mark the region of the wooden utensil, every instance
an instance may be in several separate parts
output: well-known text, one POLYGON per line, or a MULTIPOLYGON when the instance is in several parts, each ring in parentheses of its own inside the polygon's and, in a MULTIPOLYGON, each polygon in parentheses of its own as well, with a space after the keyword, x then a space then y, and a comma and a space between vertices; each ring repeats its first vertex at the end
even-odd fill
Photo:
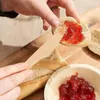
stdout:
POLYGON ((63 36, 64 32, 65 32, 64 27, 60 26, 59 29, 59 31, 56 31, 54 35, 45 43, 31 56, 26 62, 31 68, 35 63, 36 63, 42 59, 50 55, 53 51, 59 44, 60 41, 63 36))

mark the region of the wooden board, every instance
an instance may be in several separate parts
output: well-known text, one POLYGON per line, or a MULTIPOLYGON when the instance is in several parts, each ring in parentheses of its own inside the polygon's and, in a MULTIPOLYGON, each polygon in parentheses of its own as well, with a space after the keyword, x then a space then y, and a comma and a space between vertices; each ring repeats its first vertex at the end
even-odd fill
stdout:
MULTIPOLYGON (((59 51, 62 57, 66 59, 69 64, 76 63, 83 63, 92 65, 98 68, 100 67, 100 56, 98 56, 93 53, 87 48, 70 47, 68 47, 60 45, 58 48, 59 51)), ((0 67, 6 66, 7 65, 14 64, 19 62, 23 62, 27 60, 38 48, 39 47, 49 38, 52 36, 50 32, 48 33, 47 33, 43 36, 33 41, 13 54, 8 57, 0 62, 0 67)), ((81 16, 82 21, 83 21, 89 25, 90 29, 100 29, 100 18, 98 14, 100 14, 99 11, 100 11, 100 7, 97 8, 92 10, 82 15, 81 16)), ((36 92, 37 93, 32 94, 24 99, 22 100, 44 100, 43 93, 43 89, 40 90, 36 92)))

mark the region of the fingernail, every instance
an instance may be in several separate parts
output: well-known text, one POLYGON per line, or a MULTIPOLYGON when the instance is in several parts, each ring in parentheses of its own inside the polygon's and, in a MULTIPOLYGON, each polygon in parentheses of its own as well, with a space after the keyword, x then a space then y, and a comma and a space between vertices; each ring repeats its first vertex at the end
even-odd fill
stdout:
POLYGON ((19 96, 21 92, 21 91, 20 87, 16 87, 16 91, 18 95, 19 96))
POLYGON ((53 20, 54 27, 60 26, 58 25, 60 24, 59 20, 53 20))
POLYGON ((12 99, 10 100, 17 100, 17 99, 20 95, 21 94, 21 90, 20 87, 18 87, 14 88, 11 92, 13 92, 9 94, 11 94, 10 98, 12 99), (14 95, 14 96, 13 97, 13 95, 14 95))
POLYGON ((43 26, 44 31, 45 30, 48 30, 48 27, 47 26, 43 26))
POLYGON ((33 75, 33 71, 31 70, 27 70, 27 76, 28 78, 33 75))

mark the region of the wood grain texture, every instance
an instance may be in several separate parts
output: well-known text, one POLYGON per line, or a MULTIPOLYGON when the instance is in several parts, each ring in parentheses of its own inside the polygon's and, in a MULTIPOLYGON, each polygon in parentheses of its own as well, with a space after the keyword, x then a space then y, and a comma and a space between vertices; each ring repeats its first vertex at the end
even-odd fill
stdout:
MULTIPOLYGON (((68 47, 60 45, 57 49, 58 49, 62 57, 66 59, 69 64, 76 63, 84 63, 92 65, 99 68, 100 66, 100 56, 98 56, 93 53, 87 48, 82 48, 72 47, 68 47)), ((27 60, 38 48, 39 47, 49 38, 52 36, 50 33, 48 33, 39 38, 33 41, 13 54, 8 57, 0 62, 0 67, 6 66, 7 65, 16 63, 21 62, 23 62, 27 60)), ((98 8, 97 8, 86 13, 81 16, 81 18, 84 22, 88 24, 92 30, 95 29, 99 29, 100 27, 100 17, 98 17, 100 13, 99 14, 100 8, 99 6, 98 8)), ((43 95, 43 89, 40 90, 24 99, 22 100, 44 100, 43 95)))

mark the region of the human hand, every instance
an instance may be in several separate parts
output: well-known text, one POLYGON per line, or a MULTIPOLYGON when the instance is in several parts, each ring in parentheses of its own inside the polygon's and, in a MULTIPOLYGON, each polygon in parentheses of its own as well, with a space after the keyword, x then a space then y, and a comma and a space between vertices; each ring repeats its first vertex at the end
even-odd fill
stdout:
POLYGON ((58 21, 59 13, 59 8, 55 8, 55 6, 62 7, 66 9, 66 14, 67 16, 71 16, 75 18, 78 22, 79 21, 79 17, 75 8, 74 4, 72 0, 1 0, 1 6, 2 10, 7 11, 12 11, 12 10, 17 12, 18 13, 26 15, 36 15, 40 16, 43 20, 44 25, 43 26, 45 30, 48 29, 49 25, 49 24, 54 27, 58 26, 59 24, 59 19, 58 21))
POLYGON ((32 71, 31 70, 27 70, 28 67, 27 64, 23 63, 18 63, 20 64, 11 65, 6 67, 0 68, 0 100, 16 100, 19 96, 21 92, 20 87, 18 85, 25 81, 26 79, 32 76, 32 71))

